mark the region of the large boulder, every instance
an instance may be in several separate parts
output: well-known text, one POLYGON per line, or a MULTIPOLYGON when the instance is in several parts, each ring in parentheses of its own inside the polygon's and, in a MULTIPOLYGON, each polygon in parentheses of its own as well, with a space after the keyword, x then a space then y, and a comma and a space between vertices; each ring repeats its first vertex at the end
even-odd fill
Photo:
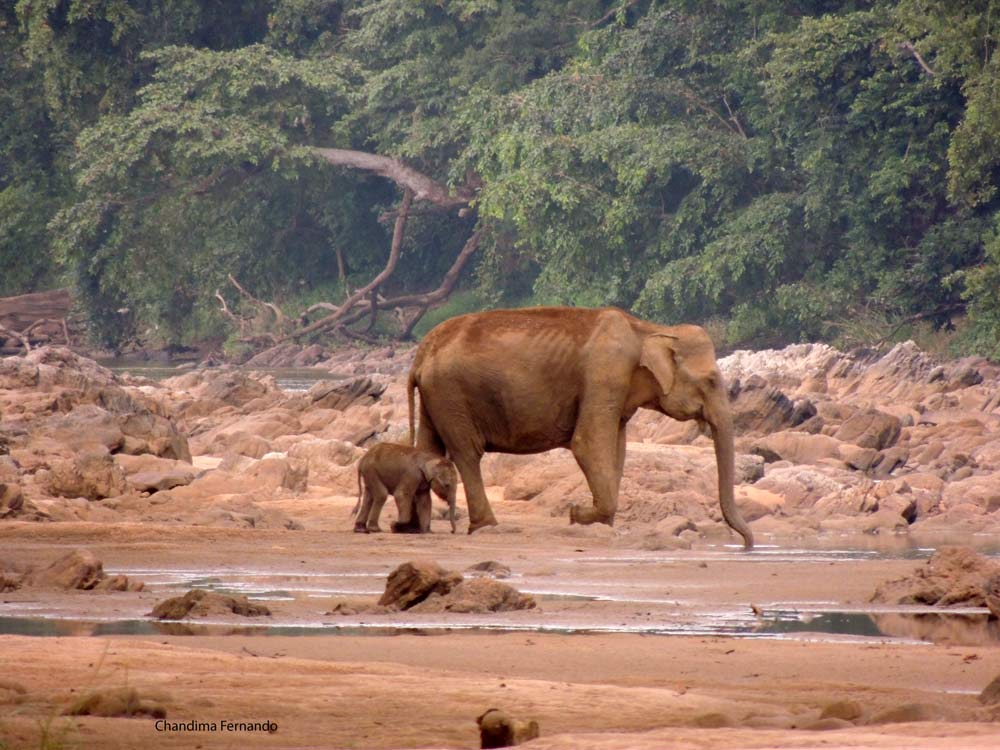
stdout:
POLYGON ((129 489, 124 472, 111 455, 100 451, 86 451, 77 454, 70 459, 61 459, 52 462, 50 469, 46 472, 38 472, 46 482, 47 487, 51 494, 67 497, 81 497, 92 500, 114 497, 125 493, 129 489))
POLYGON ((986 607, 988 596, 993 589, 996 577, 1000 574, 1000 564, 963 547, 943 547, 911 575, 889 581, 879 586, 872 597, 872 601, 896 604, 921 604, 945 607, 952 606, 986 607))
POLYGON ((114 457, 125 473, 127 484, 138 491, 157 492, 189 484, 195 479, 195 470, 190 463, 160 458, 150 455, 141 455, 135 456, 120 454, 114 457))
POLYGON ((468 580, 464 580, 446 593, 434 592, 409 609, 414 612, 427 612, 482 613, 509 611, 536 608, 535 600, 530 596, 522 594, 509 585, 489 578, 476 577, 468 580))
POLYGON ((163 620, 178 620, 190 617, 208 617, 234 614, 245 617, 271 616, 270 610, 264 605, 250 602, 246 596, 231 596, 201 589, 192 589, 182 596, 167 599, 157 604, 148 616, 163 620))
POLYGON ((460 573, 446 570, 433 561, 411 561, 402 564, 392 571, 388 576, 385 590, 379 601, 379 605, 399 610, 409 609, 423 601, 432 594, 447 594, 464 579, 460 573))
POLYGON ((876 450, 882 450, 895 444, 900 435, 902 425, 899 418, 881 411, 873 409, 856 412, 843 423, 833 436, 839 440, 852 443, 865 448, 870 448, 876 450))
POLYGON ((108 576, 103 569, 103 564, 94 554, 86 550, 75 550, 64 555, 43 569, 27 573, 23 581, 24 585, 33 587, 65 589, 92 590, 98 589, 122 591, 127 590, 141 590, 144 585, 140 582, 130 582, 125 575, 108 576))

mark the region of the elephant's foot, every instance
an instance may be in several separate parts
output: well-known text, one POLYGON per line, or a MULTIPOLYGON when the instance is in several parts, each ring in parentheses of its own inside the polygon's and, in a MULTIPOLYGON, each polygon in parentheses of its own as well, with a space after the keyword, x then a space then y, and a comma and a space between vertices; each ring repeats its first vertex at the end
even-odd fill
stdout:
POLYGON ((470 521, 468 532, 470 534, 482 528, 493 526, 497 526, 498 522, 494 516, 491 513, 488 518, 475 522, 470 521))
POLYGON ((391 527, 392 533, 415 534, 422 533, 420 528, 410 523, 401 524, 397 522, 394 522, 391 527))
POLYGON ((362 523, 354 525, 353 530, 356 533, 361 533, 363 534, 370 533, 368 528, 362 523))
POLYGON ((583 507, 573 504, 570 508, 569 516, 571 525, 575 524, 586 525, 597 523, 604 523, 613 527, 614 513, 609 514, 601 512, 593 507, 583 507))

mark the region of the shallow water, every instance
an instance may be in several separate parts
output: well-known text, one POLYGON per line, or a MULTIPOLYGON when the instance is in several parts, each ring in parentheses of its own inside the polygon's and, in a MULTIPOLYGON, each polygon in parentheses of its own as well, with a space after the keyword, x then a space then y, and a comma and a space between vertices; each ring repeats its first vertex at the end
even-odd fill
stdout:
POLYGON ((338 635, 389 635, 416 631, 429 633, 472 632, 634 633, 650 635, 687 635, 768 638, 928 641, 946 641, 959 646, 1000 643, 1000 626, 984 607, 942 610, 933 607, 868 605, 856 607, 825 601, 760 601, 754 606, 714 600, 704 585, 670 583, 668 591, 656 576, 622 581, 618 566, 687 564, 737 559, 743 564, 893 558, 927 558, 934 550, 929 547, 878 549, 794 549, 763 546, 751 554, 725 547, 674 553, 646 552, 555 558, 553 571, 539 574, 515 574, 504 580, 537 600, 538 609, 486 614, 343 614, 323 612, 338 596, 373 601, 383 592, 390 565, 377 563, 366 569, 311 571, 271 568, 175 568, 133 567, 109 568, 106 572, 144 581, 145 591, 155 593, 158 599, 200 588, 266 602, 291 603, 294 614, 282 614, 280 605, 273 617, 242 621, 210 620, 159 622, 148 618, 149 601, 104 598, 95 593, 84 598, 68 597, 58 602, 8 600, 0 609, 0 634, 55 635, 175 634, 338 635), (114 616, 103 616, 112 605, 114 616))

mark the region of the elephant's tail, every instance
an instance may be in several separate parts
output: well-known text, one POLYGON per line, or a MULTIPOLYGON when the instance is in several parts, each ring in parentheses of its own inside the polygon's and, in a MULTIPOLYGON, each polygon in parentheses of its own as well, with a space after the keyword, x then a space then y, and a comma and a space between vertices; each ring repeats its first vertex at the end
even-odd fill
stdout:
POLYGON ((408 413, 409 421, 409 436, 408 443, 411 447, 415 445, 415 390, 417 386, 415 368, 412 368, 408 376, 407 385, 408 413))
POLYGON ((362 481, 361 462, 359 459, 357 467, 358 498, 356 504, 350 514, 352 518, 357 515, 361 506, 363 493, 362 486, 362 481))

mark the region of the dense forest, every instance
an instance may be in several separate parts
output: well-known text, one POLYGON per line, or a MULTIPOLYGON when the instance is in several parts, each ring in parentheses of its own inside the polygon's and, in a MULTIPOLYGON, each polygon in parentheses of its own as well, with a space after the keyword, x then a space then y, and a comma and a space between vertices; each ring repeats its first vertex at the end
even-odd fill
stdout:
POLYGON ((97 342, 109 347, 228 339, 230 348, 327 336, 412 336, 449 314, 488 307, 532 304, 617 305, 655 321, 699 321, 731 347, 812 340, 871 345, 922 330, 944 330, 954 352, 1000 356, 1000 14, 996 0, 712 0, 1 0, 0 42, 0 295, 71 286, 97 342))

